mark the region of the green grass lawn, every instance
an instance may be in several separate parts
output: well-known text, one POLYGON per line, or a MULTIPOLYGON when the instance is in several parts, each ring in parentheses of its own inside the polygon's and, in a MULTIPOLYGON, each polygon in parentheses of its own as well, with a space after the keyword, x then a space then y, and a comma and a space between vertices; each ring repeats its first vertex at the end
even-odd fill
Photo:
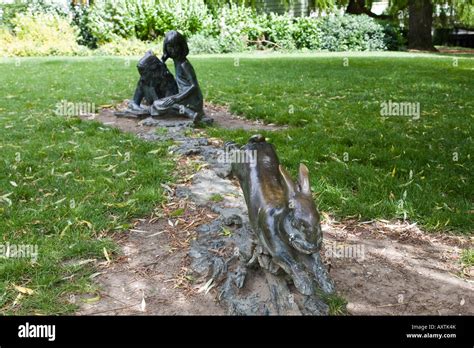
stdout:
MULTIPOLYGON (((320 209, 342 218, 355 216, 361 219, 405 217, 432 230, 472 234, 472 144, 474 59, 460 58, 456 67, 450 57, 378 54, 348 55, 348 66, 344 66, 344 54, 255 56, 191 57, 207 100, 230 105, 232 110, 249 118, 290 125, 290 129, 276 133, 264 133, 276 146, 282 162, 295 174, 299 162, 305 162, 311 173, 312 184, 320 209), (419 120, 395 116, 384 118, 380 116, 380 103, 387 100, 420 103, 421 115, 419 120)), ((131 96, 137 79, 134 59, 96 58, 41 58, 0 60, 0 244, 38 244, 39 258, 34 264, 28 259, 0 259, 0 314, 57 314, 70 312, 75 306, 67 304, 68 294, 91 290, 89 275, 94 271, 87 266, 71 266, 65 261, 92 258, 104 259, 104 248, 110 253, 116 248, 109 238, 112 232, 125 230, 133 217, 146 215, 162 198, 161 182, 172 180, 172 164, 163 144, 150 144, 100 125, 54 115, 56 104, 62 100, 99 105, 115 103, 131 96), (15 285, 32 289, 35 293, 17 298, 19 292, 15 285)), ((210 134, 244 143, 252 133, 209 128, 210 134)))
MULTIPOLYGON (((426 230, 450 231, 460 233, 471 233, 473 225, 472 141, 474 114, 474 59, 458 59, 457 66, 453 66, 453 58, 429 57, 417 58, 412 54, 403 57, 357 56, 348 58, 348 66, 344 66, 344 55, 338 53, 337 57, 326 56, 321 59, 310 55, 303 58, 288 56, 277 59, 221 59, 213 61, 213 69, 209 72, 209 62, 196 59, 196 65, 209 100, 230 105, 232 110, 249 118, 294 126, 287 131, 265 134, 276 146, 282 161, 295 175, 299 162, 304 162, 310 170, 313 187, 320 209, 343 217, 354 216, 364 220, 375 218, 405 218, 423 225, 426 230), (381 117, 381 102, 394 102, 409 102, 420 103, 420 119, 400 116, 381 117)), ((222 130, 211 130, 211 134, 244 143, 249 136, 249 132, 222 130)))
POLYGON ((122 231, 128 227, 133 217, 146 216, 162 198, 162 189, 159 184, 171 179, 172 164, 168 158, 166 145, 143 142, 132 136, 100 125, 54 115, 57 103, 64 99, 73 102, 109 103, 127 95, 125 91, 130 90, 134 72, 118 60, 77 61, 51 60, 23 60, 18 68, 11 60, 0 64, 1 85, 0 100, 0 244, 30 244, 38 246, 38 261, 32 264, 31 258, 0 260, 0 312, 9 314, 48 313, 60 314, 70 311, 75 307, 66 303, 69 293, 91 291, 88 278, 93 270, 86 265, 76 266, 66 262, 71 260, 97 258, 105 261, 104 247, 110 255, 115 247, 109 238, 112 231, 122 231), (26 294, 13 305, 19 293, 14 285, 25 287, 36 291, 32 296, 26 294), (131 79, 121 78, 124 71, 131 79), (122 84, 117 84, 114 79, 122 79, 122 84), (105 76, 99 76, 102 69, 105 76))

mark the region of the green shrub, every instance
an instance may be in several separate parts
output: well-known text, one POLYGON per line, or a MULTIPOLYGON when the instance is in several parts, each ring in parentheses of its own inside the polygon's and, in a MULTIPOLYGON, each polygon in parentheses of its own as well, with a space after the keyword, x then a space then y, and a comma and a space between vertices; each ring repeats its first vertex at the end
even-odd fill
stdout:
POLYGON ((381 21, 379 22, 383 27, 385 36, 384 41, 386 45, 387 50, 391 50, 394 51, 403 49, 407 44, 407 32, 403 30, 397 25, 395 25, 387 21, 381 21))
POLYGON ((289 50, 292 50, 296 48, 295 39, 294 41, 293 35, 296 28, 295 22, 295 18, 289 15, 277 15, 273 13, 269 15, 268 24, 266 38, 267 36, 268 40, 276 44, 278 48, 289 50))
POLYGON ((0 52, 10 55, 87 54, 86 50, 73 42, 92 48, 99 48, 98 54, 127 55, 140 54, 148 43, 160 40, 168 30, 178 30, 188 37, 192 53, 215 53, 238 52, 255 48, 273 48, 287 50, 303 49, 316 50, 341 51, 350 50, 354 51, 398 49, 404 45, 404 38, 399 28, 387 22, 381 22, 364 15, 350 15, 319 17, 294 17, 289 14, 273 14, 258 13, 250 7, 233 3, 208 8, 203 0, 134 0, 94 1, 90 7, 72 7, 69 14, 64 10, 49 5, 49 0, 34 0, 26 6, 16 5, 21 11, 13 18, 8 19, 8 26, 15 34, 4 31, 2 42, 8 42, 9 48, 1 47, 0 52), (41 22, 32 18, 32 13, 42 18, 41 22), (24 24, 16 19, 26 15, 24 24), (22 37, 22 31, 29 31, 29 36, 22 37))
POLYGON ((206 20, 210 15, 206 6, 203 0, 160 0, 157 6, 157 16, 159 20, 157 20, 155 28, 159 34, 163 35, 170 30, 178 30, 183 34, 188 37, 203 30, 207 26, 211 24, 206 20), (168 26, 160 26, 160 19, 164 23, 168 24, 168 26))
POLYGON ((49 0, 30 0, 26 1, 22 0, 15 0, 11 3, 0 3, 0 25, 9 27, 11 30, 13 27, 11 21, 17 14, 29 12, 34 13, 43 13, 54 14, 65 17, 69 15, 70 13, 69 7, 64 3, 61 3, 49 0))
MULTIPOLYGON (((15 39, 10 29, 5 26, 1 27, 0 28, 0 50, 3 54, 4 49, 14 41, 15 39)), ((6 54, 5 52, 4 55, 6 54)))
POLYGON ((157 24, 157 10, 154 4, 154 1, 143 1, 139 3, 136 3, 132 6, 135 20, 135 33, 137 38, 144 41, 151 40, 157 38, 159 34, 156 30, 157 24))
POLYGON ((386 49, 384 28, 373 19, 365 15, 346 15, 340 16, 323 17, 320 22, 320 27, 322 38, 321 49, 332 51, 341 51, 350 50, 355 51, 378 50, 386 49))
POLYGON ((98 47, 98 49, 94 51, 95 54, 100 55, 123 56, 140 56, 144 54, 147 50, 151 49, 157 54, 162 51, 162 41, 159 40, 154 42, 146 42, 139 40, 135 38, 128 39, 122 38, 117 38, 112 41, 104 44, 98 47))
POLYGON ((248 49, 248 46, 252 46, 258 40, 264 38, 265 29, 265 16, 258 16, 255 11, 248 7, 238 5, 231 3, 220 7, 213 16, 208 12, 207 20, 203 21, 201 30, 198 34, 190 36, 191 46, 191 52, 196 53, 217 53, 240 52, 248 49))
POLYGON ((78 43, 93 49, 98 47, 97 43, 97 39, 94 35, 90 28, 91 21, 90 16, 90 6, 74 6, 72 9, 72 14, 73 16, 72 21, 74 25, 78 28, 79 32, 78 43))
POLYGON ((119 38, 130 38, 135 37, 135 22, 133 9, 128 7, 129 1, 125 0, 116 0, 114 1, 100 1, 96 2, 88 15, 89 19, 88 28, 93 36, 96 38, 98 44, 101 44, 112 41, 119 38))
POLYGON ((221 50, 219 42, 217 38, 211 36, 207 36, 202 34, 197 34, 192 36, 188 39, 188 43, 191 53, 195 54, 208 53, 221 53, 221 50))
POLYGON ((321 47, 321 43, 323 39, 321 29, 319 25, 318 19, 311 17, 303 17, 298 19, 293 30, 293 37, 296 48, 301 49, 305 48, 313 50, 319 50, 321 47))
POLYGON ((35 56, 58 55, 69 55, 84 54, 85 52, 76 42, 77 36, 77 32, 75 28, 70 25, 70 19, 51 13, 35 13, 27 12, 25 13, 18 13, 11 21, 14 30, 3 29, 0 36, 0 54, 7 56, 35 56))
POLYGON ((240 36, 231 33, 229 34, 223 34, 217 37, 202 35, 204 34, 198 34, 191 36, 188 40, 189 47, 192 54, 199 54, 204 53, 209 54, 216 53, 220 53, 241 52, 249 49, 249 47, 246 40, 240 36))
POLYGON ((116 0, 114 1, 96 2, 91 8, 88 14, 89 20, 87 24, 87 28, 97 40, 99 44, 113 41, 119 38, 129 38, 134 37, 144 41, 153 40, 164 35, 168 30, 178 30, 186 36, 190 36, 201 31, 212 24, 209 20, 209 14, 206 6, 203 0, 162 0, 158 2, 154 0, 116 0))
POLYGON ((12 27, 11 20, 15 17, 17 13, 22 13, 26 12, 28 8, 28 4, 25 2, 13 2, 15 3, 4 4, 0 4, 0 25, 5 28, 9 28, 12 29, 12 27))
POLYGON ((32 0, 24 1, 20 0, 20 2, 25 2, 27 5, 27 12, 36 13, 44 13, 53 14, 65 17, 70 15, 70 8, 67 2, 62 2, 51 0, 32 0))
POLYGON ((257 14, 252 8, 232 3, 231 4, 220 7, 215 16, 211 24, 206 29, 205 35, 218 36, 223 34, 227 35, 232 32, 239 33, 240 36, 250 40, 256 40, 262 37, 268 29, 267 15, 263 14, 257 14))
POLYGON ((235 31, 231 31, 221 35, 218 38, 220 53, 241 52, 247 50, 247 39, 244 35, 239 35, 239 33, 236 29, 235 31))

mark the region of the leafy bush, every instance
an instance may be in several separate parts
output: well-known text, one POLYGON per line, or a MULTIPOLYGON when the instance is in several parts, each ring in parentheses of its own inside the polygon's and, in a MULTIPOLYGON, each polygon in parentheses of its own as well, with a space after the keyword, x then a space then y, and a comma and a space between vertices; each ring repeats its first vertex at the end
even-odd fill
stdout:
POLYGON ((406 46, 407 42, 407 32, 403 30, 397 25, 395 25, 389 22, 381 21, 380 23, 383 27, 385 36, 384 40, 386 45, 387 50, 393 50, 393 51, 402 49, 406 46))
MULTIPOLYGON (((287 50, 303 49, 337 51, 351 50, 355 51, 393 49, 398 49, 404 45, 403 36, 399 28, 387 22, 379 22, 365 15, 350 15, 319 17, 294 17, 289 14, 273 14, 258 13, 250 7, 233 3, 208 8, 203 0, 134 0, 94 1, 93 5, 73 7, 69 11, 49 5, 50 0, 34 0, 25 7, 20 4, 15 5, 20 10, 13 19, 9 17, 7 26, 14 32, 28 30, 26 26, 33 25, 31 36, 41 27, 40 31, 49 33, 41 38, 23 38, 17 33, 18 38, 6 32, 2 33, 4 42, 12 42, 18 39, 24 43, 17 43, 14 51, 22 55, 42 55, 57 51, 72 55, 79 48, 73 41, 90 48, 100 48, 99 55, 104 53, 131 55, 140 54, 147 43, 160 40, 168 30, 178 30, 188 37, 192 53, 215 53, 238 52, 250 49, 273 48, 287 50), (33 13, 55 19, 49 25, 46 17, 43 24, 30 18, 24 23, 20 23, 15 19, 25 15, 30 17, 33 13), (69 31, 63 39, 64 43, 53 46, 40 47, 42 42, 59 40, 58 34, 67 27, 69 31), (25 40, 37 40, 39 44, 26 47, 25 40), (50 33, 45 29, 58 27, 64 28, 50 33), (71 40, 69 48, 66 44, 66 40, 71 40), (70 23, 78 30, 71 29, 70 23), (52 39, 45 40, 50 34, 52 39)), ((87 49, 81 49, 79 53, 84 53, 87 49)))
POLYGON ((201 34, 197 34, 192 36, 188 39, 188 43, 190 50, 193 54, 208 53, 221 53, 221 48, 218 39, 214 37, 201 34))
POLYGON ((256 40, 262 37, 267 30, 267 14, 258 14, 251 8, 245 6, 241 6, 231 3, 231 4, 220 7, 215 16, 211 24, 206 28, 208 32, 204 32, 205 34, 215 36, 232 34, 232 32, 238 32, 241 37, 244 37, 249 40, 256 40))
POLYGON ((33 56, 56 55, 67 55, 84 54, 84 50, 77 44, 77 30, 69 24, 71 20, 52 13, 35 13, 27 12, 25 13, 18 13, 11 21, 14 30, 3 29, 0 36, 0 54, 8 56, 33 56))
POLYGON ((239 35, 237 31, 233 31, 219 36, 218 40, 220 51, 220 53, 241 52, 247 50, 247 41, 246 37, 239 35))
POLYGON ((96 2, 88 15, 89 21, 87 28, 96 39, 98 44, 101 44, 112 41, 119 38, 130 38, 135 37, 135 22, 133 8, 129 8, 130 1, 124 0, 118 0, 114 1, 100 1, 96 2))
POLYGON ((317 18, 313 17, 304 17, 296 18, 289 15, 265 14, 252 16, 249 9, 240 11, 235 7, 225 7, 218 12, 220 20, 220 31, 216 27, 206 35, 198 34, 190 38, 191 51, 195 53, 220 53, 242 51, 251 48, 258 41, 264 39, 270 42, 267 46, 286 50, 303 49, 337 51, 351 50, 355 51, 397 49, 403 46, 403 36, 399 30, 388 23, 380 23, 365 15, 355 16, 349 15, 317 18), (226 12, 233 8, 238 10, 226 12))
POLYGON ((134 13, 135 23, 135 33, 137 38, 144 41, 156 39, 155 38, 159 35, 156 30, 157 24, 157 10, 155 6, 153 1, 143 1, 132 5, 132 13, 134 13))
POLYGON ((197 34, 190 37, 188 41, 190 52, 194 54, 209 53, 207 54, 217 53, 221 53, 240 52, 248 50, 247 41, 243 38, 237 35, 227 34, 228 35, 223 34, 217 37, 202 35, 204 34, 197 34))
MULTIPOLYGON (((51 0, 30 0, 26 1, 27 5, 27 12, 36 13, 44 13, 53 14, 65 17, 70 15, 70 9, 66 2, 62 2, 51 0)), ((19 2, 25 2, 24 0, 19 2)))
POLYGON ((100 55, 125 56, 140 56, 144 54, 147 50, 151 49, 157 54, 162 51, 162 41, 149 42, 145 42, 134 38, 130 39, 118 38, 113 41, 106 43, 98 47, 98 49, 94 51, 95 54, 100 55))
POLYGON ((277 15, 272 13, 269 17, 268 22, 268 26, 266 36, 268 40, 276 44, 280 48, 290 50, 296 49, 295 41, 293 37, 293 34, 296 28, 295 25, 296 19, 289 15, 277 15))
POLYGON ((208 19, 211 18, 206 5, 203 0, 161 0, 158 5, 157 13, 160 20, 163 16, 168 19, 169 27, 160 27, 158 20, 155 28, 159 34, 163 35, 170 30, 178 30, 186 36, 188 37, 203 30, 207 26, 211 24, 208 19))
POLYGON ((87 26, 82 31, 90 31, 99 44, 113 41, 119 38, 129 38, 134 37, 144 41, 153 40, 164 35, 168 30, 178 30, 187 36, 200 32, 207 26, 212 25, 207 8, 203 0, 162 0, 158 2, 154 0, 117 0, 112 2, 108 1, 104 1, 96 2, 91 8, 88 14, 88 22, 83 25, 87 26))
POLYGON ((0 3, 0 25, 9 27, 11 30, 13 27, 11 21, 17 14, 29 12, 32 13, 42 13, 53 14, 58 15, 64 17, 68 16, 70 13, 69 7, 64 3, 60 3, 56 1, 48 0, 31 0, 27 1, 21 0, 16 0, 10 3, 0 3))
POLYGON ((28 8, 28 4, 25 2, 13 2, 15 3, 1 4, 0 5, 0 25, 5 28, 9 28, 12 29, 12 27, 11 20, 15 17, 17 13, 22 13, 26 12, 28 8))
POLYGON ((90 7, 86 6, 74 6, 72 9, 73 18, 72 19, 73 24, 78 28, 79 34, 78 43, 93 49, 98 47, 97 43, 97 39, 94 35, 90 28, 91 21, 90 16, 90 7))
POLYGON ((315 50, 320 49, 322 40, 322 32, 317 19, 313 17, 302 17, 296 22, 295 27, 293 31, 293 37, 296 48, 300 49, 305 48, 315 50))
POLYGON ((381 50, 386 49, 384 27, 378 23, 373 19, 365 15, 343 15, 345 16, 323 17, 320 22, 320 28, 323 39, 320 48, 324 50, 335 51, 339 51, 352 50, 356 51, 377 50, 381 50))

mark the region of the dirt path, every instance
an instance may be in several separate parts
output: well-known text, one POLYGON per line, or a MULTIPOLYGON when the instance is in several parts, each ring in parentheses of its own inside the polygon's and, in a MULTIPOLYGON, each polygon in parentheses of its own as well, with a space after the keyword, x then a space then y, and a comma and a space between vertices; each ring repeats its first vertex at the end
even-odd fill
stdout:
MULTIPOLYGON (((409 315, 474 314, 474 294, 473 269, 462 268, 459 259, 462 249, 472 248, 472 239, 450 236, 425 234, 414 224, 383 221, 362 222, 350 221, 337 222, 324 212, 325 220, 323 224, 326 249, 322 252, 330 267, 330 275, 334 279, 337 291, 348 300, 348 313, 358 315, 380 314, 385 315, 409 315)), ((169 195, 168 203, 153 212, 149 218, 136 221, 134 228, 117 239, 123 254, 110 264, 98 264, 100 273, 95 275, 95 280, 101 289, 99 295, 92 294, 78 300, 81 308, 78 314, 115 314, 119 315, 136 314, 156 315, 179 314, 216 315, 225 314, 225 310, 216 300, 217 292, 205 286, 206 279, 195 277, 190 269, 189 250, 199 228, 216 217, 216 213, 186 197, 177 197, 176 188, 190 185, 194 175, 198 158, 190 152, 179 159, 178 168, 184 179, 175 187, 165 187, 169 195)), ((133 119, 116 118, 110 110, 106 110, 93 119, 150 140, 155 128, 133 119)), ((214 117, 219 126, 237 127, 259 130, 263 127, 274 128, 236 119, 223 108, 207 106, 207 113, 214 117)), ((240 189, 226 178, 231 191, 221 192, 230 202, 240 194, 240 189)), ((218 139, 210 139, 217 146, 222 146, 218 139)), ((193 136, 203 135, 202 131, 195 130, 193 136)), ((185 125, 188 120, 181 120, 185 125)))
POLYGON ((185 227, 190 221, 194 221, 192 228, 209 219, 210 212, 188 204, 181 205, 176 202, 170 202, 163 208, 170 213, 182 208, 184 212, 179 218, 153 216, 149 219, 136 221, 135 228, 116 240, 120 246, 123 255, 110 265, 103 265, 100 273, 95 279, 101 289, 99 295, 94 294, 82 300, 79 315, 176 315, 215 315, 224 314, 224 310, 214 301, 214 294, 199 294, 197 290, 190 287, 188 250, 190 241, 193 236, 193 230, 185 227), (168 221, 174 225, 170 226, 168 221))
POLYGON ((474 313, 474 296, 473 269, 463 269, 459 261, 461 249, 473 246, 467 239, 425 234, 416 226, 408 223, 381 221, 366 223, 360 223, 349 221, 337 224, 331 221, 324 225, 327 255, 334 253, 342 254, 351 250, 355 253, 362 250, 363 257, 332 257, 330 274, 336 283, 336 288, 348 301, 348 311, 353 314, 364 315, 456 315, 460 314, 469 315, 474 313))

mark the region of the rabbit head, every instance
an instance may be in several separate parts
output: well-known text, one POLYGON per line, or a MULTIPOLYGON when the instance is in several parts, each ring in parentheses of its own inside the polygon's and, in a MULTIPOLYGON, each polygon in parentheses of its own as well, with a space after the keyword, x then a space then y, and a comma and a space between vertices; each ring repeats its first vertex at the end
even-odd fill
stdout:
POLYGON ((320 250, 322 242, 322 233, 320 223, 320 217, 315 204, 311 193, 308 168, 303 164, 300 164, 298 181, 295 184, 287 171, 280 165, 279 170, 282 176, 286 194, 288 213, 284 218, 282 223, 283 235, 287 236, 290 245, 300 252, 307 254, 311 254, 320 250))

